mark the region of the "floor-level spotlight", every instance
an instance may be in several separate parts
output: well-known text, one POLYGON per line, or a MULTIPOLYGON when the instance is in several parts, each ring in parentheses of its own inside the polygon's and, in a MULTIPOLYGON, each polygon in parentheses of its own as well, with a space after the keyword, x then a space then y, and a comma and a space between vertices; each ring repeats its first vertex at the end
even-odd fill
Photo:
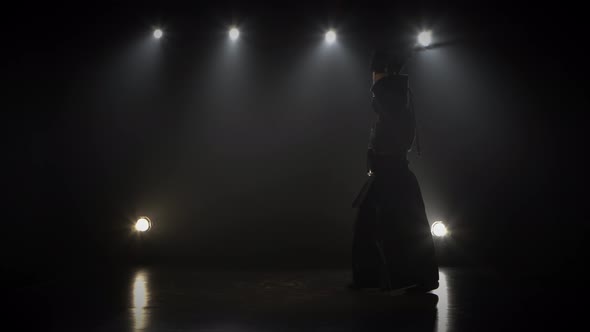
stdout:
POLYGON ((239 38, 240 32, 236 27, 232 27, 229 31, 229 37, 232 41, 236 41, 239 38))
POLYGON ((158 28, 153 31, 153 36, 155 39, 159 39, 163 37, 163 31, 160 29, 158 28))
POLYGON ((417 39, 420 46, 421 45, 423 47, 428 47, 432 42, 432 32, 429 30, 424 31, 420 32, 417 39))
POLYGON ((143 216, 138 218, 135 224, 135 230, 139 232, 145 232, 151 229, 152 225, 152 223, 150 219, 147 217, 143 216))
POLYGON ((336 32, 334 30, 330 30, 326 32, 325 37, 325 41, 329 44, 331 44, 335 42, 336 38, 336 32))
POLYGON ((431 234, 437 237, 443 237, 447 235, 448 233, 448 231, 446 227, 442 222, 443 221, 437 221, 433 223, 431 227, 431 234))

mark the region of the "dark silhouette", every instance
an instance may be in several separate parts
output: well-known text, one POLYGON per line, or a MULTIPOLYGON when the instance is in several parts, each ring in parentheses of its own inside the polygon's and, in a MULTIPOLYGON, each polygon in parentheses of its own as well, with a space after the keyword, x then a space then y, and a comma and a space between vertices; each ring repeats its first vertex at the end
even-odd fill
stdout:
POLYGON ((415 137, 415 116, 411 107, 407 76, 399 73, 405 58, 382 51, 376 51, 371 66, 373 77, 373 85, 371 90, 373 94, 372 107, 379 117, 371 131, 367 161, 369 178, 353 204, 359 209, 354 228, 353 251, 353 281, 352 288, 379 288, 392 291, 428 291, 438 287, 438 269, 435 258, 434 247, 419 185, 415 176, 408 166, 407 153, 412 147, 415 137))

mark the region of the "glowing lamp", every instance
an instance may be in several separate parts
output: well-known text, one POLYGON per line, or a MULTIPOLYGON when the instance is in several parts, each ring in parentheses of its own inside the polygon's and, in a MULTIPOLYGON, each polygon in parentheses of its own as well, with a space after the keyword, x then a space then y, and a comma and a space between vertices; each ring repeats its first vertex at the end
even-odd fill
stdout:
POLYGON ((238 39, 240 34, 239 30, 235 27, 232 27, 229 31, 229 38, 233 41, 237 40, 238 39))
POLYGON ((334 43, 336 39, 336 35, 335 31, 331 30, 329 30, 325 35, 325 41, 329 44, 330 44, 334 43))
POLYGON ((145 232, 151 229, 152 224, 150 219, 147 217, 140 217, 136 222, 135 226, 135 230, 139 232, 145 232))
POLYGON ((432 42, 432 34, 430 30, 426 31, 423 31, 419 34, 417 39, 419 44, 424 47, 428 47, 432 42))
POLYGON ((443 237, 447 235, 448 233, 448 231, 445 225, 440 221, 437 221, 433 223, 431 227, 431 234, 437 237, 443 237))

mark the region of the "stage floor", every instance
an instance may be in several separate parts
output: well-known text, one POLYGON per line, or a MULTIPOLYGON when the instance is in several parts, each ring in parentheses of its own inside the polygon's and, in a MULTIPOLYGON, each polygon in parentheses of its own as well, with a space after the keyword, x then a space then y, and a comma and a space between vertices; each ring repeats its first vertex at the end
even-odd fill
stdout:
POLYGON ((344 269, 275 271, 265 270, 210 270, 165 266, 148 266, 126 269, 84 270, 25 288, 13 289, 10 294, 11 318, 21 326, 18 330, 39 329, 61 331, 440 331, 477 331, 540 330, 573 327, 583 307, 570 301, 563 303, 559 286, 524 278, 506 278, 491 270, 448 268, 440 268, 440 287, 432 293, 392 297, 377 291, 349 291, 346 286, 350 280, 350 271, 344 269), (565 306, 574 306, 571 310, 562 310, 565 306))

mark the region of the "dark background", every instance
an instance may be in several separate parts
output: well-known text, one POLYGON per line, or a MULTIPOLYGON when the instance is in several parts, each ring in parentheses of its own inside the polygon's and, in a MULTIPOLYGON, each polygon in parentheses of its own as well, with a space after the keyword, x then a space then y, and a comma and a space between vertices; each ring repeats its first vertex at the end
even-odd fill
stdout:
POLYGON ((75 3, 29 4, 3 9, 2 59, 3 176, 5 218, 2 222, 2 269, 20 282, 33 279, 42 271, 63 271, 73 266, 134 262, 187 262, 196 266, 348 266, 354 213, 350 203, 365 179, 365 152, 371 121, 369 59, 374 46, 412 43, 419 29, 430 26, 439 45, 417 55, 407 67, 415 97, 423 156, 409 155, 422 188, 430 221, 444 220, 453 234, 438 246, 441 263, 490 266, 503 270, 576 278, 587 254, 583 244, 589 229, 582 214, 586 170, 583 165, 586 102, 585 89, 584 18, 580 9, 566 3, 528 6, 496 3, 487 7, 396 3, 351 5, 340 2, 293 3, 289 5, 235 4, 215 1, 215 5, 146 3, 120 5, 75 3), (140 237, 130 230, 138 215, 151 216, 155 228, 140 237), (241 39, 233 45, 227 41, 227 27, 234 22, 241 28, 241 39), (338 44, 325 47, 322 35, 330 26, 337 29, 338 44), (166 34, 160 42, 151 39, 153 26, 162 26, 166 34))

